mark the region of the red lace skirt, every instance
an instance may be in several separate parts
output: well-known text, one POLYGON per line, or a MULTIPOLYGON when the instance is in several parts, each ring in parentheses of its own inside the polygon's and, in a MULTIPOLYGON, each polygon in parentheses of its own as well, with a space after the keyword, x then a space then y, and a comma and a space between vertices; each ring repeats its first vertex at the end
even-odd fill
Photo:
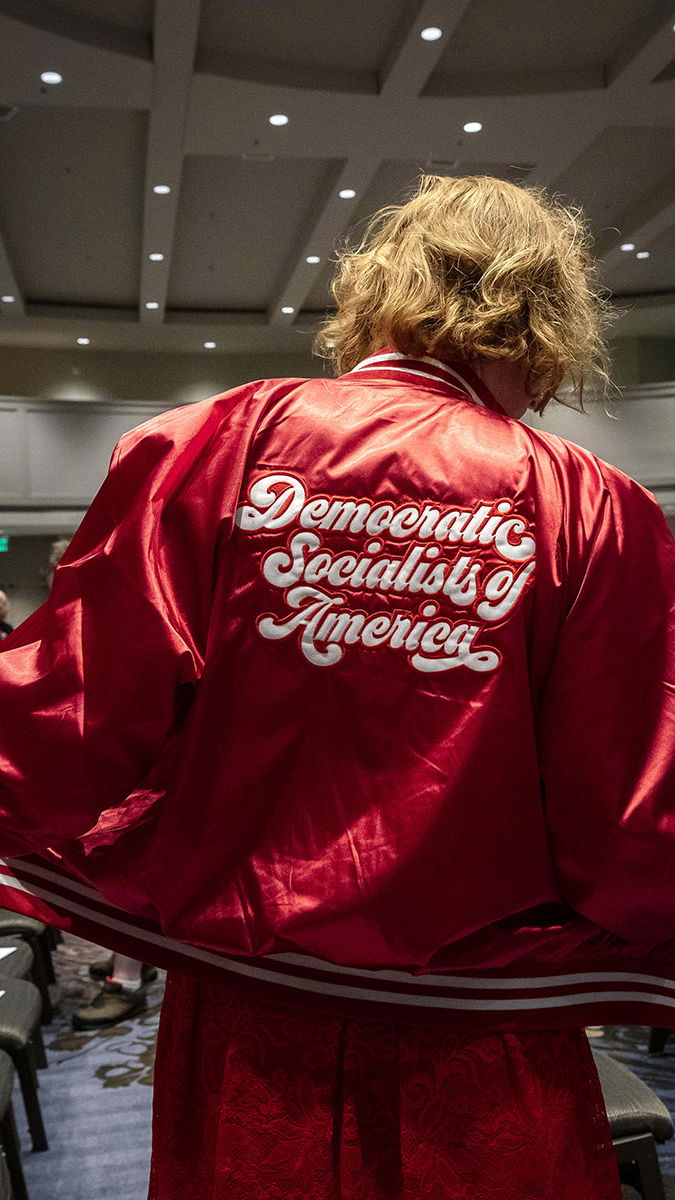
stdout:
POLYGON ((583 1030, 514 1034, 468 1033, 335 1017, 271 1003, 173 974, 167 981, 156 1061, 153 1153, 149 1200, 620 1200, 621 1191, 598 1079, 583 1030))

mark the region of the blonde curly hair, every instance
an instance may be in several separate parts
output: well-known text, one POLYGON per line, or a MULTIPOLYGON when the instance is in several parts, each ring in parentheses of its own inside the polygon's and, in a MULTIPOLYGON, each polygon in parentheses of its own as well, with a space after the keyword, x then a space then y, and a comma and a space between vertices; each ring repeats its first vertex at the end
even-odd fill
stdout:
POLYGON ((338 254, 338 269, 331 287, 338 310, 324 321, 315 341, 315 352, 332 360, 338 374, 347 371, 372 352, 388 344, 401 353, 471 361, 478 358, 521 363, 526 367, 525 383, 534 409, 541 412, 563 383, 577 391, 583 408, 583 387, 590 382, 608 385, 607 354, 603 333, 611 317, 609 305, 595 283, 588 228, 579 211, 566 207, 540 189, 522 187, 496 178, 475 176, 452 178, 422 175, 416 195, 406 203, 381 209, 369 222, 364 238, 354 250, 348 245, 338 254))

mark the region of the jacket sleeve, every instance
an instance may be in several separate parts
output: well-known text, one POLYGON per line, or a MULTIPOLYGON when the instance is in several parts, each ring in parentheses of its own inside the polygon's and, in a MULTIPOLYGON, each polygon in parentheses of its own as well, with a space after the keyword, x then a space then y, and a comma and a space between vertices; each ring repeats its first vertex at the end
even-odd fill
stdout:
POLYGON ((587 918, 629 941, 651 942, 675 938, 675 543, 655 499, 635 482, 597 461, 602 486, 590 540, 568 612, 560 630, 555 657, 544 691, 539 716, 539 750, 546 816, 555 873, 562 897, 587 918))
POLYGON ((199 471, 204 486, 192 486, 197 466, 219 423, 180 409, 125 436, 115 449, 109 474, 57 569, 48 601, 5 641, 0 656, 0 854, 22 855, 86 833, 103 811, 120 803, 143 779, 199 681, 203 665, 214 573, 218 510, 235 504, 237 481, 225 479, 221 496, 215 496, 213 482, 219 470, 199 471))

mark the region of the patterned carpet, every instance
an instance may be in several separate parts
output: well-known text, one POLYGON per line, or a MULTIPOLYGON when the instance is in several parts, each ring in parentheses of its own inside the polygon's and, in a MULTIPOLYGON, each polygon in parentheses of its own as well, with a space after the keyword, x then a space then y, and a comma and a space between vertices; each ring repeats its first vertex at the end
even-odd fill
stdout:
MULTIPOLYGON (((48 1153, 32 1154, 20 1093, 15 1094, 14 1109, 24 1152, 24 1166, 30 1200, 146 1200, 150 1149, 154 1049, 164 984, 163 974, 147 988, 147 1009, 132 1020, 97 1032, 72 1032, 71 1013, 95 996, 99 986, 89 979, 88 964, 106 956, 99 947, 68 936, 53 954, 58 983, 54 991, 57 1007, 54 1022, 44 1030, 49 1069, 40 1073, 40 1099, 50 1147, 48 1153)), ((613 1055, 645 1079, 675 1115, 675 1033, 661 1056, 648 1057, 646 1049, 649 1030, 638 1027, 606 1027, 602 1037, 593 1037, 592 1045, 613 1055)), ((658 1150, 668 1200, 675 1200, 675 1139, 658 1150)), ((623 1200, 636 1200, 638 1194, 626 1186, 623 1200)))
POLYGON ((31 1153, 20 1092, 14 1098, 14 1110, 25 1153, 24 1167, 30 1200, 146 1200, 151 1132, 151 1108, 155 1038, 164 986, 163 973, 147 990, 147 1010, 130 1020, 103 1030, 74 1033, 71 1027, 71 1013, 95 996, 99 986, 88 978, 88 964, 107 956, 100 948, 68 936, 52 955, 58 982, 55 992, 58 1008, 53 1024, 43 1029, 49 1069, 40 1073, 40 1100, 50 1148, 46 1153, 31 1153))

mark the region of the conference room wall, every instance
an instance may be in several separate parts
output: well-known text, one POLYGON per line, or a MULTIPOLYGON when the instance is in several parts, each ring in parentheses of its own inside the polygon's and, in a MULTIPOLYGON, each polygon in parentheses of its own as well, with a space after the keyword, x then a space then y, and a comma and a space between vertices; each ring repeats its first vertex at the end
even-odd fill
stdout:
POLYGON ((195 354, 98 351, 85 347, 72 350, 8 346, 0 347, 0 394, 50 399, 101 400, 105 399, 159 402, 163 408, 194 402, 254 379, 319 375, 330 368, 309 353, 309 338, 298 336, 302 348, 298 353, 230 354, 203 351, 195 354))
MULTIPOLYGON (((97 350, 93 346, 68 349, 11 345, 0 346, 0 394, 61 399, 110 399, 158 401, 165 407, 192 402, 253 379, 260 378, 332 374, 329 365, 311 355, 311 336, 307 331, 297 330, 297 352, 229 353, 203 350, 199 353, 120 351, 97 350)), ((621 386, 675 379, 675 337, 617 337, 611 344, 614 380, 621 386)))

